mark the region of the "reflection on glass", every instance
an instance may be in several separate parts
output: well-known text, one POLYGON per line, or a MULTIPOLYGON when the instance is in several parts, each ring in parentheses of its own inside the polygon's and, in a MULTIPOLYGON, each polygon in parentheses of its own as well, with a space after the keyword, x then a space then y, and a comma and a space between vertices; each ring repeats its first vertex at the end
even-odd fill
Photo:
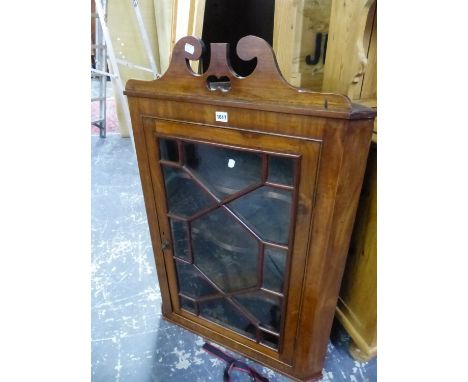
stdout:
POLYGON ((171 219, 172 240, 174 253, 174 256, 181 258, 185 260, 189 260, 188 241, 188 231, 187 222, 175 220, 171 219))
POLYGON ((243 196, 233 201, 228 204, 234 211, 239 216, 264 240, 284 244, 288 243, 290 219, 290 211, 292 200, 292 191, 275 188, 268 186, 264 186, 243 196))
POLYGON ((200 210, 208 207, 216 203, 192 178, 182 170, 173 167, 163 166, 164 177, 166 188, 166 193, 169 212, 182 217, 188 217, 194 214, 200 210))
POLYGON ((220 199, 253 185, 257 184, 261 182, 261 155, 246 151, 236 150, 204 144, 185 143, 185 164, 195 175, 199 179, 220 199))
POLYGON ((184 296, 179 296, 180 306, 181 304, 182 309, 184 309, 192 313, 196 314, 196 310, 195 303, 192 301, 188 299, 183 297, 184 296))
POLYGON ((179 158, 177 143, 176 141, 168 139, 160 138, 159 141, 160 153, 160 157, 161 159, 169 161, 178 162, 179 158))
POLYGON ((161 159, 173 162, 184 162, 174 167, 167 162, 161 164, 164 177, 168 210, 173 215, 170 219, 173 252, 178 281, 180 308, 242 334, 272 349, 278 349, 280 342, 279 333, 281 326, 283 298, 273 293, 285 293, 285 270, 288 250, 275 248, 271 243, 277 243, 289 247, 290 216, 294 191, 282 189, 276 185, 294 186, 294 176, 296 159, 287 157, 229 148, 202 143, 180 142, 170 139, 159 139, 161 159), (263 185, 263 157, 268 161, 267 181, 277 186, 263 185), (263 263, 259 263, 260 242, 256 235, 266 242, 263 246, 263 263), (243 194, 228 202, 226 198, 238 193, 243 194))
POLYGON ((200 315, 208 319, 231 329, 237 332, 254 339, 256 338, 256 330, 254 325, 248 320, 233 306, 224 298, 219 299, 199 302, 200 315))
POLYGON ((285 267, 287 252, 284 250, 265 246, 264 260, 263 283, 264 288, 279 292, 283 292, 284 277, 285 271, 285 267))
POLYGON ((268 181, 274 183, 292 186, 293 185, 294 169, 294 159, 283 157, 270 155, 268 159, 269 160, 268 167, 268 181))
POLYGON ((260 331, 261 335, 261 339, 260 342, 265 345, 275 349, 278 349, 279 337, 272 334, 264 331, 260 331))
POLYGON ((260 325, 279 334, 281 318, 281 298, 277 296, 261 292, 262 291, 257 291, 249 293, 236 295, 233 299, 238 302, 260 321, 260 325))
POLYGON ((206 296, 216 294, 217 292, 203 277, 192 265, 188 264, 179 261, 175 261, 176 265, 178 282, 180 292, 187 296, 194 298, 197 298, 206 296))
POLYGON ((227 212, 222 208, 218 208, 192 222, 192 240, 194 263, 213 281, 226 292, 231 292, 242 289, 257 286, 257 263, 259 246, 257 241, 227 212))

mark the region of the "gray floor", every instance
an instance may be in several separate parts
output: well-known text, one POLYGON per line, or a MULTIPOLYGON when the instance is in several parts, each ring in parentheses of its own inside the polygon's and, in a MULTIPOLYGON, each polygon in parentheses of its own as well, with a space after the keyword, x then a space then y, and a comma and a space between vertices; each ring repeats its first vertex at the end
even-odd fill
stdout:
MULTIPOLYGON (((129 381, 141 382, 150 381, 222 381, 224 363, 201 350, 202 338, 163 320, 160 311, 161 298, 156 275, 139 176, 131 141, 117 136, 110 136, 105 139, 92 137, 92 359, 92 382, 129 381)), ((332 334, 332 340, 328 345, 326 362, 322 381, 344 381, 349 382, 376 381, 377 360, 361 364, 350 358, 346 350, 349 339, 340 326, 335 324, 332 334)), ((272 381, 289 381, 291 380, 251 361, 246 361, 272 381)), ((250 380, 242 375, 236 381, 250 380)))

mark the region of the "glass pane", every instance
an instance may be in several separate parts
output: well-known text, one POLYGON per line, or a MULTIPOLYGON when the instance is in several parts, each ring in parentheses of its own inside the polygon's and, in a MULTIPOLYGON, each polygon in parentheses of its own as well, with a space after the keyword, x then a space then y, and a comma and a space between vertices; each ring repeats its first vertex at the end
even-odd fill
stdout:
POLYGON ((159 140, 160 154, 160 158, 164 160, 170 161, 177 162, 179 161, 178 146, 176 141, 168 139, 160 138, 159 140))
POLYGON ((258 291, 244 294, 237 295, 233 298, 238 302, 260 321, 260 325, 268 329, 279 333, 281 318, 281 298, 277 296, 258 291))
POLYGON ((279 338, 278 336, 273 335, 273 334, 262 331, 260 331, 261 336, 261 343, 265 345, 273 348, 276 349, 278 348, 279 338))
POLYGON ((187 260, 189 260, 188 241, 188 229, 187 222, 175 220, 171 219, 172 239, 173 244, 174 256, 187 260))
POLYGON ((208 319, 231 329, 242 334, 254 339, 256 338, 256 330, 254 325, 241 313, 224 298, 219 298, 221 299, 212 300, 199 303, 200 315, 208 319))
POLYGON ((192 265, 176 261, 177 275, 178 279, 179 291, 185 295, 193 298, 197 298, 206 296, 216 294, 218 293, 216 289, 209 284, 203 277, 192 265))
POLYGON ((185 298, 181 296, 179 296, 179 297, 181 308, 186 310, 192 313, 196 314, 196 310, 195 303, 192 301, 185 298))
POLYGON ((262 162, 260 154, 240 150, 236 150, 204 144, 199 144, 185 143, 185 164, 215 195, 221 199, 248 187, 257 184, 261 183, 261 172, 262 162))
POLYGON ((284 157, 276 156, 269 156, 268 173, 268 181, 275 183, 293 186, 294 166, 294 159, 284 157))
POLYGON ((239 198, 228 204, 246 223, 250 227, 264 240, 284 244, 288 243, 290 219, 290 211, 292 200, 292 192, 267 186, 263 186, 239 198))
POLYGON ((210 206, 216 204, 215 200, 211 197, 186 173, 182 170, 173 167, 163 166, 164 177, 165 181, 168 206, 169 212, 182 217, 188 217, 193 215, 197 212, 210 206))
POLYGON ((279 292, 283 292, 284 277, 285 271, 285 267, 287 252, 283 250, 269 247, 265 247, 263 275, 263 286, 264 288, 279 292))
MULTIPOLYGON (((253 186, 260 186, 262 182, 262 162, 263 154, 200 143, 183 143, 183 154, 178 152, 177 140, 160 139, 161 158, 168 161, 177 162, 182 158, 184 167, 161 165, 164 176, 168 211, 178 218, 170 218, 173 245, 181 308, 242 334, 273 349, 278 349, 280 336, 265 331, 279 333, 281 325, 281 314, 283 298, 267 291, 284 292, 286 258, 288 251, 265 245, 263 264, 259 264, 260 243, 245 225, 265 241, 288 245, 289 241, 290 219, 293 191, 264 185, 237 198, 222 206, 207 192, 206 187, 220 200, 253 186), (219 289, 231 294, 224 298, 219 289), (201 212, 205 213, 194 220, 193 216, 201 212), (190 242, 192 251, 189 257, 190 242), (263 272, 258 267, 263 266, 263 272), (258 279, 263 274, 263 280, 258 279)), ((295 159, 268 154, 268 182, 293 186, 295 159)))
POLYGON ((257 285, 257 263, 259 247, 257 240, 246 230, 227 212, 222 207, 217 209, 197 219, 192 222, 192 244, 194 263, 217 285, 226 292, 232 292, 257 285))

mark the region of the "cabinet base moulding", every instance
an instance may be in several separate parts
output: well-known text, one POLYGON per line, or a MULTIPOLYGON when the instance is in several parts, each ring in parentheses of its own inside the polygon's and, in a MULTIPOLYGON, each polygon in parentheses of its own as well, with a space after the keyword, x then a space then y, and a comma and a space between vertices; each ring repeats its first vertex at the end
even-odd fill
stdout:
MULTIPOLYGON (((207 328, 194 323, 181 316, 175 314, 167 313, 166 314, 162 308, 162 316, 167 322, 178 325, 191 332, 202 337, 204 341, 209 342, 219 343, 219 334, 207 328)), ((299 379, 273 365, 266 361, 262 361, 266 366, 271 369, 295 381, 302 382, 313 382, 321 380, 323 376, 321 371, 303 379, 299 379)), ((238 344, 229 345, 223 342, 223 347, 229 350, 237 353, 245 357, 255 361, 250 354, 242 349, 242 344, 236 343, 238 344)), ((231 339, 223 336, 223 340, 231 341, 231 339)))

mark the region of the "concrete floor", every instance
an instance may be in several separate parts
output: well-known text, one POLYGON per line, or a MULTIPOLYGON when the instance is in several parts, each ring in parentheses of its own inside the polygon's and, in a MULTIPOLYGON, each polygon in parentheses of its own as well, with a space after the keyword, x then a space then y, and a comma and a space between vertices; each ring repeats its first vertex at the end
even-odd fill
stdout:
MULTIPOLYGON (((130 139, 123 139, 115 135, 103 139, 91 137, 92 152, 92 382, 131 381, 139 382, 154 381, 221 381, 225 363, 201 350, 202 338, 165 321, 161 315, 161 297, 156 275, 143 198, 135 156, 130 139)), ((353 360, 347 353, 348 336, 339 325, 335 325, 332 332, 332 340, 328 346, 323 381, 350 382, 376 381, 377 360, 362 364, 353 360)), ((290 379, 256 363, 243 359, 271 381, 290 381, 290 379)), ((248 381, 247 376, 242 374, 234 381, 248 381)))

